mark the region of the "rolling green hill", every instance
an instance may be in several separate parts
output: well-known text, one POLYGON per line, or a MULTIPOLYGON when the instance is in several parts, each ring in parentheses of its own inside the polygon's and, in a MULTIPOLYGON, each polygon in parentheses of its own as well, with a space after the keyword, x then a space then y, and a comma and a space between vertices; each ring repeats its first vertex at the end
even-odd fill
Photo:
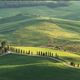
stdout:
MULTIPOLYGON (((10 54, 0 53, 0 80, 79 80, 80 78, 80 67, 76 66, 79 64, 80 64, 80 1, 72 1, 70 0, 70 1, 69 5, 68 2, 66 5, 65 1, 58 1, 56 4, 56 1, 46 1, 39 2, 39 0, 37 2, 37 0, 33 2, 20 2, 22 1, 18 2, 7 2, 7 0, 4 1, 0 0, 0 44, 3 40, 4 41, 8 42, 8 48, 12 47, 13 51, 10 52, 14 54, 10 54), (47 51, 49 55, 42 56, 42 55, 37 54, 38 51, 42 51, 45 54, 47 51), (71 62, 75 63, 75 67, 71 66, 70 67, 70 62, 71 62), (32 52, 32 56, 31 54, 27 54, 27 51, 31 51, 32 52), (23 52, 19 52, 15 50, 23 50, 21 51, 23 52), (50 55, 54 54, 53 55, 53 56, 50 55), (57 58, 56 56, 57 53, 57 58), (59 60, 61 59, 62 61, 59 60)), ((3 52, 4 48, 1 48, 1 44, 0 46, 1 52, 3 52)), ((5 50, 7 48, 6 46, 5 50)))
POLYGON ((16 45, 35 46, 42 46, 46 47, 49 43, 50 44, 55 47, 57 46, 61 48, 62 49, 71 51, 78 52, 80 51, 80 23, 79 12, 80 14, 79 5, 80 7, 79 2, 71 2, 71 4, 67 6, 63 7, 50 7, 45 5, 43 6, 34 6, 22 7, 16 8, 18 7, 12 8, 0 8, 0 41, 5 40, 16 45))
POLYGON ((72 68, 66 66, 61 63, 57 62, 54 60, 49 59, 45 58, 28 56, 13 54, 7 54, 9 55, 1 56, 0 57, 0 79, 3 80, 20 80, 24 79, 33 80, 38 80, 36 79, 41 80, 49 80, 49 79, 53 80, 53 79, 57 80, 61 79, 59 80, 77 80, 75 79, 79 80, 80 78, 79 73, 80 75, 80 69, 72 68))
MULTIPOLYGON (((47 53, 50 57, 50 53, 54 55, 52 56, 56 56, 56 55, 61 58, 65 60, 67 62, 74 61, 74 63, 78 63, 76 64, 80 63, 80 56, 76 54, 68 52, 57 50, 55 50, 48 48, 35 47, 31 47, 17 46, 11 46, 15 49, 18 49, 24 51, 26 53, 22 53, 23 55, 27 55, 26 51, 27 53, 28 51, 32 52, 32 55, 35 56, 36 56, 39 51, 41 52, 42 51, 44 53, 48 52, 47 53)), ((19 55, 19 52, 18 53, 19 55)))

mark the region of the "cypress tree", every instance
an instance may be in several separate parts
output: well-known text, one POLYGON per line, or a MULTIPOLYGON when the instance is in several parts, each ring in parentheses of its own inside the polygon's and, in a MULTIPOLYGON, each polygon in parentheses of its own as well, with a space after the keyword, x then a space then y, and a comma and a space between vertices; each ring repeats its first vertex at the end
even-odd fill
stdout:
POLYGON ((21 55, 23 52, 21 48, 21 50, 21 55))
POLYGON ((52 58, 53 57, 53 53, 51 53, 52 58))
POLYGON ((1 47, 4 48, 6 45, 6 41, 2 41, 1 43, 1 47))
POLYGON ((40 56, 40 51, 38 53, 40 56))
POLYGON ((31 55, 33 55, 33 52, 31 52, 31 55))
POLYGON ((40 54, 42 57, 43 53, 42 50, 40 54))
POLYGON ((57 52, 55 55, 56 58, 58 58, 57 52))
POLYGON ((16 47, 16 53, 18 53, 18 49, 16 47))
POLYGON ((50 56, 52 56, 51 53, 50 51, 50 56))
POLYGON ((46 51, 45 53, 46 57, 48 55, 46 51))
POLYGON ((42 56, 45 56, 45 53, 43 52, 42 56))
POLYGON ((30 54, 31 53, 29 49, 28 54, 30 54))

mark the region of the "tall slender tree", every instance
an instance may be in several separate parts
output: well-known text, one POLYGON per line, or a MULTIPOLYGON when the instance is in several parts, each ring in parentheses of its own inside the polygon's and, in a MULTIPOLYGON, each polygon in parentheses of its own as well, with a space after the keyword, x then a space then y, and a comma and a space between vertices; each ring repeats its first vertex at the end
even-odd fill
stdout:
POLYGON ((6 41, 2 41, 1 43, 1 47, 4 48, 6 45, 6 41))

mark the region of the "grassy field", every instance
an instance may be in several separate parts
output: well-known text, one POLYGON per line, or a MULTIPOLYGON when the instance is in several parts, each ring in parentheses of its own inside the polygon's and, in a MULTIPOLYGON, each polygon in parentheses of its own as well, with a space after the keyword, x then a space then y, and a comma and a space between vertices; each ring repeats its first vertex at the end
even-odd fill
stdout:
POLYGON ((57 7, 54 7, 49 5, 39 6, 41 5, 35 6, 30 6, 26 7, 0 8, 0 42, 2 41, 6 41, 15 48, 20 49, 24 51, 29 51, 33 52, 33 56, 29 55, 16 53, 4 55, 5 56, 0 56, 0 80, 79 80, 80 78, 80 68, 76 68, 67 66, 62 63, 49 58, 45 56, 44 57, 36 56, 37 51, 41 51, 45 53, 46 52, 50 52, 54 54, 52 55, 56 55, 57 54, 59 58, 61 58, 68 62, 72 61, 73 62, 76 64, 80 63, 80 1, 71 1, 70 5, 62 7, 57 5, 57 7), (60 47, 60 49, 55 49, 55 47, 60 47), (47 45, 50 45, 54 47, 50 47, 47 45), (24 46, 31 46, 29 47, 22 47, 24 46))
POLYGON ((40 6, 41 5, 33 6, 22 7, 4 8, 0 8, 0 42, 4 40, 5 41, 6 41, 15 48, 20 49, 24 51, 29 51, 33 52, 33 55, 31 56, 25 54, 21 54, 17 53, 4 55, 5 56, 0 56, 0 80, 79 80, 80 78, 80 69, 78 68, 71 67, 67 66, 62 63, 49 58, 45 56, 44 57, 36 56, 37 51, 41 51, 45 53, 46 52, 50 52, 54 54, 52 55, 56 55, 57 54, 59 58, 61 58, 68 62, 72 61, 73 62, 76 64, 80 63, 80 2, 78 1, 72 1, 70 4, 70 5, 62 7, 60 6, 55 7, 51 6, 49 6, 53 3, 49 3, 48 5, 40 6), (60 49, 55 49, 55 47, 60 47, 60 49), (49 47, 50 44, 53 47, 49 47), (30 47, 25 47, 28 46, 30 47))
POLYGON ((53 46, 62 46, 62 49, 70 50, 70 51, 79 52, 80 50, 80 36, 79 38, 80 32, 80 27, 79 14, 80 12, 79 7, 80 5, 76 2, 72 2, 69 6, 63 7, 58 7, 54 8, 46 6, 34 6, 14 8, 0 8, 0 41, 5 40, 11 43, 19 45, 34 46, 45 46, 50 42, 52 42, 53 46), (72 47, 71 51, 69 48, 69 47, 72 47), (72 16, 73 17, 68 17, 68 16, 72 16))
POLYGON ((32 80, 38 80, 36 79, 41 80, 51 80, 49 79, 54 80, 79 80, 80 78, 79 73, 80 75, 80 70, 78 69, 72 68, 65 66, 61 63, 57 62, 53 60, 48 59, 44 57, 44 58, 39 57, 27 56, 23 55, 11 54, 7 54, 9 55, 1 56, 0 57, 0 79, 3 80, 20 80, 24 79, 25 80, 25 79, 32 80))
MULTIPOLYGON (((58 50, 55 50, 47 48, 33 47, 22 47, 18 46, 20 47, 15 47, 13 48, 19 49, 25 51, 29 52, 27 51, 31 50, 29 51, 33 53, 33 55, 37 55, 37 52, 42 51, 43 53, 50 52, 55 56, 57 53, 58 57, 62 58, 66 61, 70 61, 68 62, 72 61, 76 63, 80 63, 80 55, 74 54, 75 53, 66 52, 58 50)), ((26 53, 23 53, 23 55, 26 55, 26 53)))

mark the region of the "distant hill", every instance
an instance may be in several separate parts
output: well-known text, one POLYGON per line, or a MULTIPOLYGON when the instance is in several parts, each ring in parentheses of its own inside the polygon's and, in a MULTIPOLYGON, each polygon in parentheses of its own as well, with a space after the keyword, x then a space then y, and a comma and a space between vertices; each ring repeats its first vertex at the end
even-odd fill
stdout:
POLYGON ((0 8, 0 41, 5 40, 12 43, 16 45, 39 46, 50 47, 47 45, 50 45, 54 47, 58 46, 62 50, 67 50, 71 51, 78 52, 80 51, 80 36, 79 38, 80 32, 80 7, 79 2, 70 2, 72 3, 68 6, 61 7, 56 7, 54 8, 49 6, 45 6, 48 4, 46 2, 44 6, 43 5, 23 7, 7 8, 0 8))
POLYGON ((8 1, 7 0, 3 1, 0 1, 0 8, 12 8, 10 7, 14 8, 19 7, 24 7, 37 6, 43 6, 54 7, 52 8, 56 7, 67 6, 69 5, 69 1, 44 1, 46 0, 42 1, 35 1, 37 0, 26 1, 28 0, 24 1, 26 0, 20 1, 22 0, 18 1, 20 0, 12 1, 14 0, 10 1, 12 0, 8 1))

